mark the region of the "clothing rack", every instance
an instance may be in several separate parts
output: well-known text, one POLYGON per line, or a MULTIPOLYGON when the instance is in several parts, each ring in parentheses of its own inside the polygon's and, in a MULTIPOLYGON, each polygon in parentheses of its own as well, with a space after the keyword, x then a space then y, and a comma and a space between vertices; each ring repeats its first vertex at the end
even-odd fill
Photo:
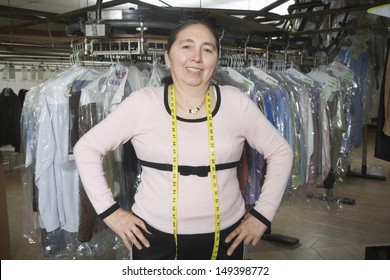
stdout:
POLYGON ((262 238, 262 239, 266 241, 275 242, 279 244, 285 245, 292 248, 295 248, 299 246, 299 239, 297 238, 279 234, 277 233, 271 233, 271 227, 272 226, 268 227, 262 238))
POLYGON ((372 179, 386 181, 386 176, 383 175, 371 174, 367 172, 367 167, 368 169, 367 162, 367 152, 368 132, 368 127, 369 125, 374 126, 376 126, 376 123, 372 122, 373 123, 368 123, 363 125, 363 138, 362 161, 360 173, 359 171, 353 171, 349 170, 347 174, 347 175, 355 177, 359 177, 367 179, 372 179))
MULTIPOLYGON (((272 223, 266 230, 263 235, 261 239, 272 242, 280 244, 292 248, 296 248, 299 246, 300 240, 297 238, 272 232, 271 227, 272 229, 272 223)), ((251 207, 247 205, 247 211, 248 213, 251 207)))
POLYGON ((326 194, 318 193, 308 193, 306 197, 309 199, 313 198, 316 199, 330 202, 343 203, 341 204, 355 205, 356 200, 352 198, 341 197, 333 196, 330 189, 326 189, 326 194))
POLYGON ((108 38, 86 38, 83 43, 71 44, 72 53, 70 57, 71 62, 79 62, 84 63, 86 60, 94 64, 94 60, 99 63, 119 61, 152 62, 157 57, 162 57, 165 52, 167 43, 166 39, 160 36, 152 36, 146 37, 143 35, 135 35, 135 36, 128 38, 115 37, 107 39, 108 38))
MULTIPOLYGON (((360 173, 359 171, 354 171, 348 170, 347 175, 355 177, 359 177, 367 179, 372 179, 386 181, 386 176, 374 174, 367 173, 367 153, 368 131, 368 126, 370 125, 375 126, 375 123, 367 123, 363 125, 363 136, 362 143, 363 141, 362 154, 362 161, 360 173)), ((308 193, 306 197, 310 199, 313 198, 326 201, 339 203, 351 205, 355 205, 355 199, 335 196, 331 195, 331 190, 326 185, 327 191, 326 189, 326 194, 318 193, 308 193)), ((326 184, 331 186, 334 184, 334 180, 330 179, 326 184)))
POLYGON ((332 202, 351 205, 355 205, 356 201, 356 200, 352 198, 333 196, 332 192, 335 184, 335 177, 332 171, 331 171, 325 180, 323 184, 323 186, 326 190, 326 192, 324 193, 311 192, 307 193, 306 198, 311 199, 316 199, 324 201, 332 202))

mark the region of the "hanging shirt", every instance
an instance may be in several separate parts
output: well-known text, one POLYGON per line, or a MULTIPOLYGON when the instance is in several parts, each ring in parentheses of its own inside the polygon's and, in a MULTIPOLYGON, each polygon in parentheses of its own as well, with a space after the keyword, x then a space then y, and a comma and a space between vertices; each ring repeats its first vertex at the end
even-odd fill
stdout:
POLYGON ((42 110, 40 114, 39 127, 37 139, 35 174, 35 183, 39 192, 38 201, 40 224, 41 228, 45 228, 49 232, 60 228, 70 232, 77 232, 79 221, 79 210, 78 203, 79 199, 78 184, 78 173, 74 161, 68 161, 68 115, 69 117, 67 95, 69 92, 71 83, 79 76, 85 73, 86 69, 79 68, 69 70, 64 76, 52 82, 47 84, 42 90, 41 94, 42 110))

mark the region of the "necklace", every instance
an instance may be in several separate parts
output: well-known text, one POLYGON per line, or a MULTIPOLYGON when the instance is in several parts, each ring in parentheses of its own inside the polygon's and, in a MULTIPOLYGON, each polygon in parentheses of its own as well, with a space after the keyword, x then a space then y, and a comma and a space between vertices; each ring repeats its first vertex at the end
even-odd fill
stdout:
POLYGON ((193 109, 190 108, 188 109, 183 108, 176 100, 176 104, 183 110, 186 111, 191 114, 196 115, 200 110, 205 103, 206 99, 206 95, 205 97, 201 104, 193 109))

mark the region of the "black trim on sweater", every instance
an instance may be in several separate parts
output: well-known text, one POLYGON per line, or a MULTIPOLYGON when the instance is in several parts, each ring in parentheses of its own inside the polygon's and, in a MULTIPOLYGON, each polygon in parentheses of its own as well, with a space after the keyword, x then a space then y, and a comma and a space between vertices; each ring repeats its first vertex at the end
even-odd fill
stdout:
POLYGON ((269 228, 271 226, 271 222, 261 214, 258 212, 253 208, 248 212, 261 222, 269 228))
MULTIPOLYGON (((217 113, 220 107, 221 103, 221 94, 219 86, 217 84, 213 84, 211 85, 215 87, 216 93, 216 103, 212 114, 213 118, 217 113)), ((164 87, 164 103, 166 110, 170 115, 171 113, 170 104, 170 100, 168 92, 169 85, 166 84, 164 87)), ((207 121, 207 116, 197 119, 188 119, 177 116, 177 120, 185 122, 194 123, 202 122, 207 121)))
POLYGON ((109 208, 100 214, 98 215, 102 220, 104 219, 120 208, 120 207, 118 203, 113 204, 110 208, 109 208))
MULTIPOLYGON (((195 166, 179 165, 178 168, 179 173, 183 176, 196 175, 200 177, 207 177, 209 172, 210 172, 210 166, 195 166)), ((172 164, 168 164, 151 162, 142 160, 139 160, 140 164, 147 167, 154 168, 159 170, 168 171, 172 171, 172 164)), ((237 162, 233 162, 218 164, 216 164, 216 169, 217 171, 226 169, 235 168, 239 165, 239 161, 235 161, 237 162)))

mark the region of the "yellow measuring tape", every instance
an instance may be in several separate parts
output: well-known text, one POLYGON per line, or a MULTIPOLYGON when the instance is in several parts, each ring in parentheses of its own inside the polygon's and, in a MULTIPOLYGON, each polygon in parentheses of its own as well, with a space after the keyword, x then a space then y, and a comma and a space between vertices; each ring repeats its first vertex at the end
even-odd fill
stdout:
MULTIPOLYGON (((207 90, 206 95, 206 108, 207 116, 208 134, 209 144, 210 172, 211 178, 213 199, 214 205, 215 225, 214 244, 211 259, 216 261, 217 257, 220 239, 220 213, 216 169, 214 143, 214 136, 212 122, 212 109, 210 95, 210 90, 207 90)), ((178 241, 177 237, 178 227, 178 213, 177 215, 178 207, 178 137, 177 130, 176 107, 176 101, 174 87, 172 84, 170 88, 171 121, 172 125, 172 144, 173 148, 172 171, 173 186, 172 197, 172 216, 173 230, 176 247, 176 252, 175 259, 177 259, 178 247, 178 241)))

